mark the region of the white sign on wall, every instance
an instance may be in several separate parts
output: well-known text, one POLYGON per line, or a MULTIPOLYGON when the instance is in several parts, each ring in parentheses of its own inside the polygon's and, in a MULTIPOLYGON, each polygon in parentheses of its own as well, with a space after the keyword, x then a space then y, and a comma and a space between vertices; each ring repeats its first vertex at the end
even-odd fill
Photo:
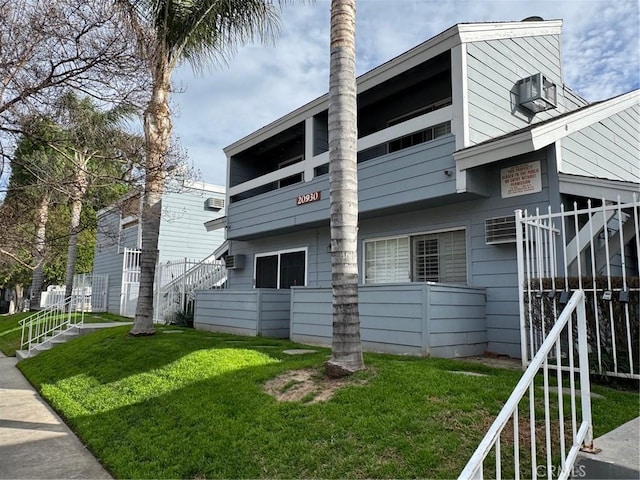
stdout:
POLYGON ((501 169, 501 194, 502 198, 507 198, 522 195, 540 192, 542 189, 540 160, 517 165, 507 168, 501 169))

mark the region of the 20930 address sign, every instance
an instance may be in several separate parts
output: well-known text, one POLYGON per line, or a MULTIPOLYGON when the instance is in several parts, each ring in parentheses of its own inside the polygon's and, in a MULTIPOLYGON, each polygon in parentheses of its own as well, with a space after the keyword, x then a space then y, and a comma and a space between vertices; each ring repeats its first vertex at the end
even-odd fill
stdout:
POLYGON ((321 193, 320 191, 316 191, 311 193, 300 195, 296 197, 296 204, 297 206, 313 202, 318 201, 321 199, 321 193))

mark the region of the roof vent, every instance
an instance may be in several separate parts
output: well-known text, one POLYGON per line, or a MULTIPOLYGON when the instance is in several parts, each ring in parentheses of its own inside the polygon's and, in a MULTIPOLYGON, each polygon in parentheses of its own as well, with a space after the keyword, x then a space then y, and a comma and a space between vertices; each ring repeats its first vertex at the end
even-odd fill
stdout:
POLYGON ((544 21, 544 20, 542 17, 538 16, 531 16, 527 17, 520 21, 525 22, 544 21))
POLYGON ((555 108, 557 103, 556 89, 556 85, 541 73, 538 73, 518 81, 517 84, 518 99, 519 105, 529 110, 535 114, 539 112, 555 108))
POLYGON ((490 245, 495 244, 512 243, 516 243, 516 230, 515 215, 509 216, 487 218, 485 221, 485 236, 486 244, 490 245))
POLYGON ((225 207, 224 206, 224 198, 219 198, 214 197, 206 199, 206 200, 205 204, 207 208, 215 210, 220 210, 225 207))

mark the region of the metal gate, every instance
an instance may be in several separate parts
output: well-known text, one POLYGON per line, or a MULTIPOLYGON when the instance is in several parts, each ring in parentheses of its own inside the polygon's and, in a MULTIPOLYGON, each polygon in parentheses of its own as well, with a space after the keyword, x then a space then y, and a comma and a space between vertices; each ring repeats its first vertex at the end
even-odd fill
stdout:
MULTIPOLYGON (((574 290, 584 290, 586 296, 588 337, 590 353, 590 368, 594 372, 613 376, 639 378, 640 316, 640 283, 638 278, 640 270, 640 200, 635 195, 632 202, 611 204, 602 199, 601 206, 593 206, 590 199, 583 209, 575 202, 572 210, 553 213, 550 207, 546 213, 516 210, 516 223, 522 359, 525 364, 531 360, 552 328, 574 290)), ((575 346, 567 340, 560 355, 564 357, 575 346)))
POLYGON ((128 317, 134 317, 136 309, 139 292, 140 270, 140 262, 141 250, 125 248, 123 259, 120 315, 128 317))

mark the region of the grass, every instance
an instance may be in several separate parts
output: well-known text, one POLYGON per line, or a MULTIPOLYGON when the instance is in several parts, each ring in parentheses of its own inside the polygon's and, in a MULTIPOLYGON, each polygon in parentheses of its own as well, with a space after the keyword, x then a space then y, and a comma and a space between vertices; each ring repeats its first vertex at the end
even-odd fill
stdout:
MULTIPOLYGON (((319 348, 315 354, 289 357, 282 350, 298 346, 287 341, 216 334, 172 327, 158 327, 156 336, 137 338, 127 336, 128 327, 116 327, 81 337, 20 363, 20 368, 114 476, 124 478, 456 478, 518 380, 521 373, 458 361, 373 354, 364 355, 369 369, 356 375, 352 384, 339 390, 329 402, 280 402, 263 392, 263 384, 284 371, 321 367, 330 352, 319 348), (481 377, 456 374, 451 370, 467 370, 485 374, 481 377), (163 333, 168 330, 179 330, 183 333, 163 333)), ((593 399, 596 436, 638 415, 638 394, 594 386, 606 399, 593 399)))
MULTIPOLYGON (((21 312, 10 315, 0 315, 0 351, 7 356, 15 356, 15 352, 20 348, 21 336, 21 327, 18 322, 34 312, 21 312)), ((85 323, 99 323, 112 322, 131 321, 131 319, 107 313, 86 313, 84 320, 85 323)))

